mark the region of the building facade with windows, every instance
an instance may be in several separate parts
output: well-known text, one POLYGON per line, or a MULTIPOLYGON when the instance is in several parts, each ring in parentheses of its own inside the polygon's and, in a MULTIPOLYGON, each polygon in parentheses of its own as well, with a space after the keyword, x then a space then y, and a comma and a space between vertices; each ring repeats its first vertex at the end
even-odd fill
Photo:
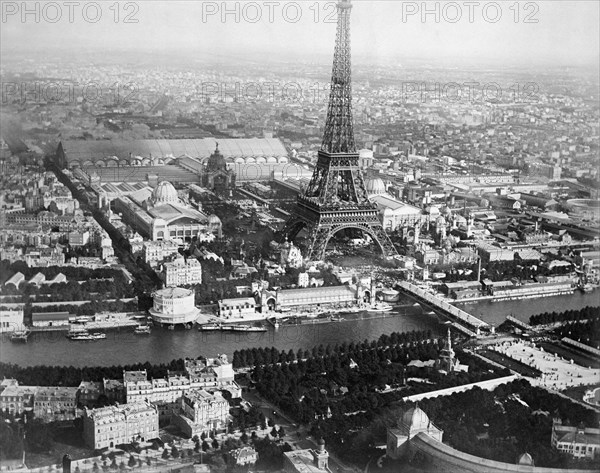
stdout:
POLYGON ((141 235, 153 241, 171 240, 188 241, 200 234, 207 233, 220 233, 221 227, 209 222, 208 217, 200 211, 185 203, 179 197, 177 191, 169 181, 161 181, 151 193, 146 188, 126 196, 117 197, 114 202, 114 209, 122 215, 123 220, 141 235))
POLYGON ((164 240, 162 241, 149 241, 143 242, 142 251, 142 256, 145 262, 147 263, 152 267, 156 266, 167 258, 179 255, 179 244, 170 240, 164 240))
POLYGON ((160 275, 167 287, 172 287, 188 285, 201 284, 202 280, 202 267, 199 261, 193 258, 188 258, 187 261, 182 257, 180 257, 171 262, 164 263, 162 271, 160 275))
POLYGON ((241 319, 249 317, 254 317, 256 314, 256 302, 254 298, 249 297, 247 298, 233 298, 220 300, 218 304, 219 306, 219 317, 226 319, 233 319, 237 318, 241 319))
POLYGON ((36 389, 34 397, 33 410, 35 417, 48 421, 68 420, 73 419, 77 416, 77 397, 78 387, 49 387, 41 386, 36 389))
POLYGON ((38 388, 34 386, 19 386, 17 379, 3 379, 0 383, 0 411, 14 415, 19 415, 26 411, 32 411, 34 404, 34 397, 38 388))
POLYGON ((234 398, 241 398, 241 387, 235 382, 233 367, 225 354, 213 358, 185 359, 185 373, 169 373, 165 378, 149 379, 146 370, 138 371, 125 371, 123 375, 123 382, 125 393, 125 399, 127 403, 147 401, 157 406, 161 418, 171 416, 179 412, 180 400, 186 391, 203 389, 209 392, 226 391, 234 398))
POLYGON ((560 451, 566 453, 575 458, 580 458, 596 459, 600 454, 600 428, 592 428, 581 426, 571 426, 563 425, 561 419, 554 419, 552 428, 551 445, 560 451))
POLYGON ((111 406, 95 409, 85 409, 83 417, 83 437, 87 446, 94 449, 112 448, 118 445, 153 439, 159 437, 159 419, 156 407, 147 402, 137 402, 120 405, 111 406))
POLYGON ((181 398, 180 414, 173 418, 174 423, 179 426, 185 435, 191 438, 195 435, 219 431, 223 431, 227 425, 229 417, 229 403, 220 392, 211 393, 202 389, 195 389, 185 392, 181 398))
POLYGON ((24 312, 23 307, 17 307, 11 308, 0 309, 0 333, 12 332, 22 330, 25 328, 24 321, 24 312))

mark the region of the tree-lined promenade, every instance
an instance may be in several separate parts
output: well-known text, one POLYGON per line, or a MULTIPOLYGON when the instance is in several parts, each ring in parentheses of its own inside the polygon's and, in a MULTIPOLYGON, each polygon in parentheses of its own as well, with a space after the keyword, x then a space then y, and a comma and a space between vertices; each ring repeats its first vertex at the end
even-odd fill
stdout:
POLYGON ((246 349, 235 351, 233 360, 234 366, 244 371, 251 367, 250 382, 262 397, 279 408, 289 417, 302 424, 311 426, 313 435, 325 435, 328 445, 344 459, 351 461, 357 461, 346 447, 360 431, 367 428, 381 412, 408 395, 485 380, 507 375, 508 370, 491 366, 483 360, 459 349, 457 355, 461 362, 469 366, 468 372, 446 374, 438 370, 436 363, 445 344, 445 339, 434 339, 430 330, 383 334, 378 340, 315 346, 311 350, 283 351, 273 349, 246 349), (418 360, 425 363, 414 365, 409 362, 418 360))
POLYGON ((588 306, 578 310, 569 310, 561 312, 546 312, 531 316, 529 320, 530 325, 534 326, 537 325, 543 325, 560 322, 571 321, 576 321, 600 318, 600 309, 597 307, 588 306))
POLYGON ((310 350, 305 350, 299 349, 296 353, 292 350, 287 351, 280 351, 274 348, 258 348, 235 350, 233 357, 233 364, 234 368, 254 367, 254 366, 280 363, 293 362, 297 360, 303 360, 336 354, 352 354, 358 351, 371 350, 382 348, 390 348, 407 345, 412 343, 419 344, 425 341, 429 341, 433 340, 432 330, 422 331, 413 331, 407 332, 394 332, 389 335, 382 335, 378 340, 358 342, 344 342, 340 344, 315 346, 310 350))

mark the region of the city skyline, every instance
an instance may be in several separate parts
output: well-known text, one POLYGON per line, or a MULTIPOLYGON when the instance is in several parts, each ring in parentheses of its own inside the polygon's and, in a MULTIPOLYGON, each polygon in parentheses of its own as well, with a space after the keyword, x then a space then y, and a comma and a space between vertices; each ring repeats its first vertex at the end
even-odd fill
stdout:
MULTIPOLYGON (((256 2, 205 2, 180 1, 167 3, 158 1, 101 4, 99 9, 90 8, 88 3, 71 10, 63 4, 52 7, 34 2, 25 2, 28 12, 17 2, 3 2, 2 13, 2 53, 8 55, 14 52, 70 51, 103 52, 126 50, 168 55, 175 53, 201 60, 206 58, 221 62, 273 61, 288 60, 328 62, 336 21, 331 2, 256 2)), ((353 56, 357 62, 383 63, 401 66, 403 61, 416 59, 448 65, 460 65, 468 63, 519 65, 596 66, 600 55, 598 18, 599 6, 597 2, 578 1, 574 2, 554 1, 502 3, 482 2, 475 6, 468 2, 426 2, 397 2, 379 1, 367 3, 355 0, 353 14, 353 56)))
POLYGON ((32 472, 61 471, 87 473, 120 471, 361 473, 404 471, 582 473, 600 467, 600 119, 597 60, 594 16, 599 6, 572 2, 313 2, 159 2, 0 2, 2 27, 0 151, 0 470, 32 472), (474 19, 457 24, 467 5, 474 19))

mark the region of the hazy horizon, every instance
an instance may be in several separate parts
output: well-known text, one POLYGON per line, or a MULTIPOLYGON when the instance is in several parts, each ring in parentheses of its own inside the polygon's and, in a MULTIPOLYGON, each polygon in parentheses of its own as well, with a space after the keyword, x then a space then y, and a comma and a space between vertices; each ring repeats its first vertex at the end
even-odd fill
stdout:
MULTIPOLYGON (((335 36, 335 17, 326 18, 333 10, 332 2, 281 2, 270 11, 267 2, 226 2, 232 13, 222 18, 222 2, 144 0, 136 2, 120 2, 117 23, 112 2, 101 2, 101 19, 94 23, 85 20, 80 9, 74 11, 72 24, 68 18, 68 9, 60 2, 62 17, 53 24, 46 20, 57 13, 51 8, 38 14, 38 24, 34 13, 22 19, 20 11, 4 15, 0 34, 2 55, 8 57, 14 53, 22 54, 24 59, 48 52, 78 51, 103 54, 120 51, 129 51, 175 58, 181 56, 200 61, 212 58, 224 61, 303 61, 328 62, 331 58, 335 36), (138 23, 124 23, 127 16, 138 23), (262 18, 251 23, 259 12, 262 18), (267 17, 272 11, 273 23, 267 17), (298 11, 301 17, 294 23, 298 11)), ((600 55, 599 2, 554 0, 518 3, 519 16, 516 22, 514 2, 499 2, 501 17, 496 23, 488 21, 498 10, 489 7, 487 21, 481 9, 494 2, 482 2, 473 12, 473 23, 469 22, 466 2, 426 2, 429 9, 440 8, 439 24, 431 13, 423 19, 420 11, 410 16, 410 8, 421 8, 421 2, 353 0, 352 25, 352 45, 355 61, 400 65, 404 61, 436 62, 442 64, 462 64, 586 66, 597 67, 600 55), (455 23, 449 22, 458 15, 457 4, 463 16, 455 23)), ((18 5, 22 2, 7 2, 18 5)))

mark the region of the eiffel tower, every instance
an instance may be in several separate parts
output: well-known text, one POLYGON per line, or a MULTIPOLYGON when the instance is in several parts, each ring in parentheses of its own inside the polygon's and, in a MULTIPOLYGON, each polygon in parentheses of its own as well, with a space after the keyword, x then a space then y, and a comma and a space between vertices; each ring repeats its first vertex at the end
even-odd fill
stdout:
POLYGON ((338 231, 349 228, 358 229, 369 235, 379 244, 384 257, 396 255, 397 251, 384 230, 379 220, 377 206, 369 201, 363 177, 359 167, 359 155, 356 150, 353 128, 352 107, 350 35, 350 14, 352 6, 349 0, 340 0, 337 5, 338 16, 337 31, 328 109, 322 145, 318 153, 318 161, 310 182, 304 194, 298 196, 296 207, 283 229, 283 235, 291 242, 304 227, 308 235, 308 243, 305 256, 306 260, 323 260, 329 239, 338 231))

